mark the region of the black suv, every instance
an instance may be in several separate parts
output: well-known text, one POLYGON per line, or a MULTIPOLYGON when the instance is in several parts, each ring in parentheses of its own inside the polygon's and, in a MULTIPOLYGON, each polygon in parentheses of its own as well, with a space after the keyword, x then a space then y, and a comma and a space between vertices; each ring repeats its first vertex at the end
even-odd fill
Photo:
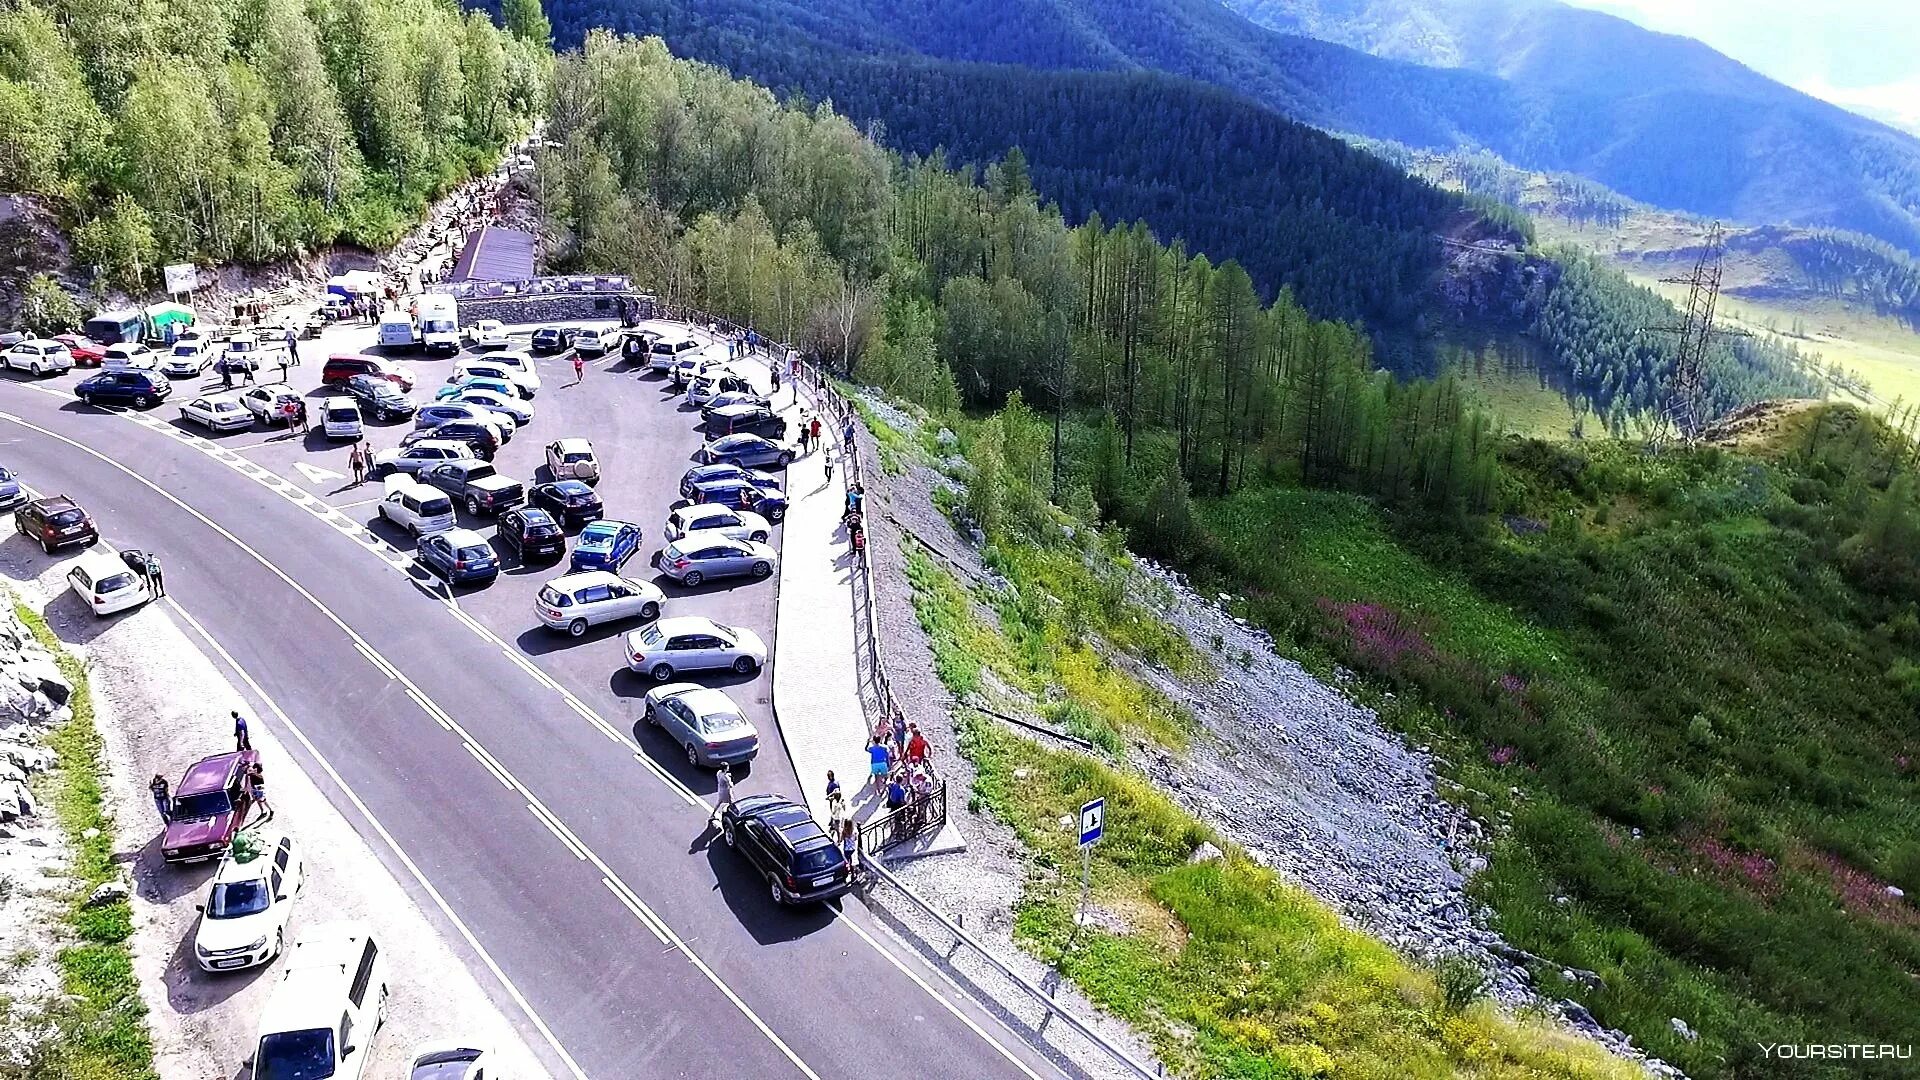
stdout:
POLYGON ((852 886, 851 870, 839 846, 829 837, 807 809, 786 798, 770 794, 755 794, 728 803, 722 814, 722 834, 728 846, 744 854, 768 882, 773 900, 782 904, 822 901, 845 894, 852 886))
POLYGON ((91 545, 100 539, 94 520, 76 503, 64 494, 30 500, 15 513, 15 527, 21 535, 38 542, 49 556, 60 547, 77 544, 91 545))
POLYGON ((547 352, 562 350, 571 347, 578 328, 567 326, 544 326, 535 330, 531 337, 531 346, 533 350, 547 352))
POLYGON ((499 516, 496 535, 502 547, 512 551, 523 565, 538 561, 558 561, 566 552, 566 537, 561 527, 547 511, 529 507, 520 507, 505 511, 499 516))
POLYGON ((391 380, 373 375, 361 374, 349 377, 344 386, 346 392, 363 404, 364 410, 380 421, 408 418, 414 415, 417 405, 391 380))

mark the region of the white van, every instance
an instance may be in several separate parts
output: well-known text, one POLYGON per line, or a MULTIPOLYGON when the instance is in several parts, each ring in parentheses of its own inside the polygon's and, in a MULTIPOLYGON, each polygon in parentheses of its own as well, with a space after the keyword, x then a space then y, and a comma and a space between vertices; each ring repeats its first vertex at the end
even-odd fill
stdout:
POLYGON ((257 1077, 327 1076, 339 1080, 365 1080, 373 1075, 368 1067, 373 1040, 383 1021, 389 990, 386 958, 366 925, 357 921, 311 926, 286 953, 282 973, 261 1016, 251 1074, 257 1077))
POLYGON ((648 366, 650 370, 670 371, 685 357, 703 348, 702 343, 689 335, 665 335, 654 342, 649 355, 648 366))
POLYGON ((364 434, 363 422, 358 404, 354 398, 343 396, 331 396, 324 399, 322 406, 323 432, 327 439, 361 439, 364 434))
POLYGON ((771 378, 764 368, 757 364, 721 365, 708 365, 691 379, 686 394, 688 404, 703 406, 721 393, 748 393, 764 399, 771 398, 771 378))
POLYGON ((461 340, 456 303, 452 297, 440 294, 429 294, 421 297, 418 306, 418 322, 420 342, 428 352, 452 355, 461 351, 461 340))
POLYGON ((446 494, 404 473, 395 473, 384 480, 385 497, 379 507, 380 515, 405 529, 415 537, 452 530, 457 524, 453 503, 446 494))
POLYGON ((138 553, 129 552, 119 556, 109 554, 97 548, 91 548, 82 552, 68 573, 67 578, 73 591, 96 616, 104 616, 139 606, 154 598, 144 573, 128 557, 138 553))
POLYGON ((378 344, 383 347, 392 348, 408 348, 416 344, 416 331, 413 318, 404 312, 396 311, 389 311, 381 317, 378 329, 378 344))

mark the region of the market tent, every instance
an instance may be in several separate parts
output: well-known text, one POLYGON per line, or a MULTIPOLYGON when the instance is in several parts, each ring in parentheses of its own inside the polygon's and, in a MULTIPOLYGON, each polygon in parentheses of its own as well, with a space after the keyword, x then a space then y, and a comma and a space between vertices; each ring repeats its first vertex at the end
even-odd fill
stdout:
POLYGON ((351 270, 328 280, 327 285, 328 292, 350 297, 362 295, 378 295, 385 287, 385 280, 382 275, 371 271, 351 270))
POLYGON ((195 323, 197 317, 194 309, 188 306, 170 302, 163 302, 146 307, 143 312, 151 333, 156 338, 165 338, 167 326, 173 326, 176 333, 195 323))

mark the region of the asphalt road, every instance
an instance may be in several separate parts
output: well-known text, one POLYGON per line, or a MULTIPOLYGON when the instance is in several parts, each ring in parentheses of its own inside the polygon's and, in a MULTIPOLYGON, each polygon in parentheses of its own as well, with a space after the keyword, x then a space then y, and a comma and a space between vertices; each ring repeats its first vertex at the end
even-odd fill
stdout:
MULTIPOLYGON (((166 561, 170 592, 258 693, 269 724, 289 720, 315 757, 302 762, 462 946, 557 1076, 628 1077, 1052 1076, 1059 1070, 896 946, 854 897, 835 907, 776 909, 759 879, 704 826, 711 774, 687 767, 675 746, 638 721, 645 683, 625 670, 617 627, 572 640, 546 631, 532 614, 533 594, 557 571, 508 569, 492 587, 446 593, 354 524, 370 521, 378 486, 348 483, 345 448, 260 429, 204 439, 177 424, 190 384, 142 423, 58 397, 74 375, 35 384, 0 383, 0 459, 38 490, 69 492, 93 513, 110 542, 158 551, 166 561)), ((603 462, 608 513, 643 525, 649 558, 700 433, 659 379, 597 364, 577 387, 563 359, 543 360, 537 418, 496 459, 501 471, 531 480, 545 441, 570 434, 592 438, 603 462)), ((667 613, 698 613, 752 628, 773 644, 775 581, 668 590, 667 613)), ((764 750, 740 790, 799 791, 769 704, 771 676, 715 678, 761 727, 764 750)), ((325 344, 304 342, 295 387, 317 383, 320 355, 359 346, 341 329, 325 344)), ((411 358, 427 401, 452 362, 411 358)), ((209 715, 208 753, 225 746, 225 717, 209 715)), ((370 428, 375 446, 392 446, 407 427, 370 428)), ((400 972, 395 978, 431 981, 433 972, 400 972)))

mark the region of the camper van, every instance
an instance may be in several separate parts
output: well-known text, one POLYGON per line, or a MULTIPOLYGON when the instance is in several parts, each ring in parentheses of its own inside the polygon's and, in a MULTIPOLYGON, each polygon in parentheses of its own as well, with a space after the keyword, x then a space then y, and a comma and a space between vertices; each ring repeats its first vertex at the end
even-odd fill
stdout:
POLYGON ((456 304, 452 297, 441 295, 429 295, 421 297, 418 310, 420 341, 428 352, 452 355, 460 351, 461 343, 456 304))
POLYGON ((144 335, 145 321, 140 311, 133 309, 121 309, 112 311, 102 311, 86 321, 81 330, 87 337, 103 345, 140 342, 144 335))
POLYGON ((408 348, 416 344, 416 329, 412 317, 402 311, 389 311, 381 317, 378 330, 378 345, 388 348, 408 348))

